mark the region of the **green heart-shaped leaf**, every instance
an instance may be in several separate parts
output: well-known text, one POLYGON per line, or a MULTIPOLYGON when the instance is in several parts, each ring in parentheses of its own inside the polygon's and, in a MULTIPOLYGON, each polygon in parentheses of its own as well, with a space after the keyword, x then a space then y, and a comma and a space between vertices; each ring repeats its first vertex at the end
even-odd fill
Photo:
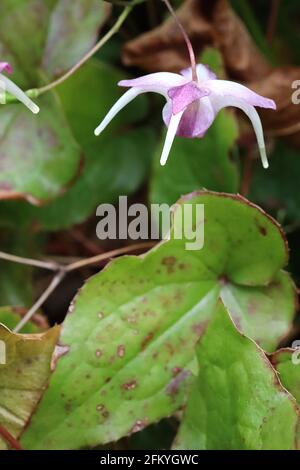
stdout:
POLYGON ((295 310, 293 285, 286 274, 279 271, 287 261, 286 243, 278 225, 258 208, 241 197, 200 191, 181 199, 174 212, 174 222, 169 241, 163 242, 144 256, 126 256, 115 261, 86 283, 78 295, 65 321, 60 342, 71 349, 59 361, 47 391, 23 438, 24 448, 78 448, 113 441, 139 430, 147 425, 173 413, 184 404, 187 389, 195 356, 194 348, 213 313, 219 298, 224 299, 229 311, 233 311, 236 323, 246 332, 256 333, 262 345, 272 349, 281 336, 287 332, 295 310), (192 240, 176 238, 183 219, 185 229, 200 231, 204 220, 195 218, 197 204, 204 204, 205 243, 201 250, 186 250, 186 244, 192 240), (250 317, 259 311, 261 330, 256 330, 250 317), (277 306, 280 293, 286 298, 277 306))
POLYGON ((275 371, 261 349, 251 340, 239 333, 227 313, 224 305, 220 303, 213 319, 197 348, 197 355, 199 366, 199 373, 191 390, 187 406, 175 443, 174 447, 178 449, 217 450, 263 450, 292 450, 298 448, 297 437, 297 428, 300 423, 299 415, 300 409, 293 398, 281 385, 275 371))

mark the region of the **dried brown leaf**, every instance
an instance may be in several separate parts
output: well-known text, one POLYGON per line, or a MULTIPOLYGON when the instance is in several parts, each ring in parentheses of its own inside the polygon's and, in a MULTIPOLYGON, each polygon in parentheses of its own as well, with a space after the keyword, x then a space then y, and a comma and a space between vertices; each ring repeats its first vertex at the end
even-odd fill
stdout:
POLYGON ((246 83, 249 87, 258 93, 273 99, 276 103, 277 107, 277 112, 269 112, 265 110, 260 111, 264 124, 266 130, 275 135, 286 137, 289 142, 300 148, 300 106, 292 103, 292 95, 295 90, 292 87, 292 83, 300 77, 300 68, 289 66, 287 67, 282 67, 272 70, 270 74, 262 80, 257 80, 254 82, 246 83))
MULTIPOLYGON (((196 55, 201 54, 203 48, 209 45, 217 47, 222 51, 226 68, 231 75, 242 80, 266 75, 271 68, 254 44, 248 32, 239 18, 234 12, 226 0, 213 0, 209 2, 202 0, 187 0, 177 12, 178 16, 193 44, 196 55)), ((186 46, 182 35, 175 21, 171 18, 158 27, 125 44, 123 58, 125 65, 135 65, 152 72, 160 70, 177 71, 189 65, 189 59, 186 46)))

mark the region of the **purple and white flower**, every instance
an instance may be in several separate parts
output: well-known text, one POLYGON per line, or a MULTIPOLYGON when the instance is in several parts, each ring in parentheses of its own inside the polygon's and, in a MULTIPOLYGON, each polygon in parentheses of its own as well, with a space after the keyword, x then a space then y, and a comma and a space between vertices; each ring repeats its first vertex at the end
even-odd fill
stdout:
POLYGON ((242 85, 235 82, 224 80, 218 80, 216 76, 206 65, 198 64, 196 68, 197 80, 193 79, 192 68, 184 69, 180 74, 165 72, 152 73, 135 79, 119 81, 118 86, 130 87, 113 106, 101 123, 95 130, 95 135, 99 135, 119 111, 141 93, 154 92, 164 95, 166 102, 162 114, 163 119, 168 128, 166 137, 160 160, 161 166, 166 163, 175 135, 191 138, 195 137, 202 138, 213 122, 218 112, 224 107, 233 106, 239 108, 249 117, 255 131, 263 167, 268 168, 263 131, 261 121, 255 107, 277 109, 274 101, 259 95, 242 85))
POLYGON ((39 108, 20 88, 6 76, 1 72, 5 72, 11 75, 12 71, 12 68, 9 63, 5 62, 0 62, 0 90, 3 92, 8 92, 16 98, 21 102, 31 111, 35 114, 39 113, 39 108))

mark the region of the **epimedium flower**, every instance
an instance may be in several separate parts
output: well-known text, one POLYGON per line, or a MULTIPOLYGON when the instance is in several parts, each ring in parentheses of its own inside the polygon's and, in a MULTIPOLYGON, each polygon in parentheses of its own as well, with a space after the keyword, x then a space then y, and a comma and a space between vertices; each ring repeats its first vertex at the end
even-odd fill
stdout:
POLYGON ((216 75, 206 65, 200 64, 196 65, 192 63, 192 67, 182 70, 180 74, 165 72, 152 73, 132 80, 122 80, 117 85, 129 88, 113 106, 100 124, 95 130, 95 134, 99 135, 120 110, 141 93, 150 92, 155 92, 165 96, 166 102, 162 114, 163 119, 168 129, 160 160, 161 166, 166 163, 175 135, 190 138, 202 138, 213 122, 216 116, 221 109, 229 106, 233 106, 242 110, 248 117, 252 123, 256 136, 262 162, 264 168, 268 168, 263 131, 261 121, 255 107, 277 109, 274 101, 257 94, 245 86, 235 82, 217 79, 216 75))
POLYGON ((12 71, 12 68, 9 63, 5 62, 0 62, 0 89, 5 92, 8 92, 16 98, 21 102, 31 111, 35 114, 39 113, 39 108, 20 88, 12 81, 6 76, 1 72, 5 72, 11 75, 12 71))
POLYGON ((196 65, 195 56, 192 45, 169 0, 163 0, 173 17, 185 40, 190 59, 191 67, 183 70, 178 74, 166 72, 161 72, 150 74, 131 80, 123 80, 119 82, 119 86, 130 87, 114 105, 100 124, 95 130, 96 135, 100 134, 118 112, 138 95, 147 92, 156 92, 162 94, 166 100, 162 115, 164 121, 168 128, 165 141, 160 160, 161 165, 165 165, 168 158, 175 135, 191 138, 195 137, 202 138, 213 122, 218 112, 224 107, 233 106, 239 108, 246 113, 252 123, 257 139, 263 167, 268 168, 263 131, 261 121, 255 106, 266 108, 277 109, 274 101, 259 95, 243 85, 230 81, 218 80, 215 74, 206 66, 202 64, 196 65))

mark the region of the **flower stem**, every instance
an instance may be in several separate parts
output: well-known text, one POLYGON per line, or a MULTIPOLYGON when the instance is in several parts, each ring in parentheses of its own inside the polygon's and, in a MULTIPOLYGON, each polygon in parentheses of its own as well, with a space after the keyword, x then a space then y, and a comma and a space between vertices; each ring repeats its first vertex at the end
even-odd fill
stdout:
POLYGON ((56 87, 61 84, 71 76, 89 59, 103 46, 104 46, 113 35, 118 32, 120 28, 135 5, 143 2, 145 0, 134 0, 125 7, 116 22, 108 32, 96 43, 94 47, 87 52, 76 64, 63 75, 54 81, 42 87, 27 91, 26 94, 30 94, 35 96, 39 96, 44 93, 56 87))
POLYGON ((16 333, 20 331, 23 327, 32 317, 39 309, 44 303, 56 288, 58 286, 65 275, 65 271, 59 271, 53 278, 51 282, 47 288, 40 297, 35 303, 28 311, 13 330, 16 333))
POLYGON ((166 5, 168 9, 173 17, 183 36, 187 46, 189 54, 191 65, 192 73, 192 77, 193 81, 197 82, 198 80, 196 68, 196 61, 194 51, 190 40, 183 26, 177 16, 174 10, 169 1, 170 0, 162 0, 166 5))
POLYGON ((0 252, 0 258, 10 261, 42 268, 57 271, 48 287, 46 289, 13 330, 15 332, 19 332, 23 327, 26 324, 45 302, 60 283, 67 273, 88 266, 96 264, 109 259, 115 257, 131 252, 144 250, 152 247, 156 244, 150 241, 150 242, 139 243, 116 249, 85 259, 81 259, 66 265, 53 262, 45 262, 28 258, 21 257, 2 252, 0 252))
POLYGON ((50 262, 23 257, 15 255, 0 251, 0 259, 15 262, 20 264, 32 266, 47 269, 53 271, 57 271, 59 267, 57 264, 51 261, 50 262))
POLYGON ((98 263, 101 261, 124 254, 126 254, 132 251, 144 250, 144 249, 153 247, 155 243, 151 242, 145 242, 143 243, 139 243, 112 250, 108 252, 104 253, 85 259, 80 260, 70 264, 65 267, 65 272, 69 272, 87 266, 98 263))

